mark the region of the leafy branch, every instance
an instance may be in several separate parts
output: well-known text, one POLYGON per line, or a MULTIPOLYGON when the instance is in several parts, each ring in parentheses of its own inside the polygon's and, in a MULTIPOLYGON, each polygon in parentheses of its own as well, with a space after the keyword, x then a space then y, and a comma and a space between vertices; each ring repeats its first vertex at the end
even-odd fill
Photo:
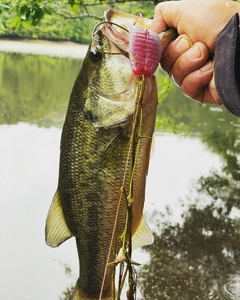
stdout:
MULTIPOLYGON (((97 16, 88 12, 88 8, 92 7, 106 4, 110 6, 118 4, 123 4, 129 2, 137 2, 133 0, 118 0, 114 1, 102 0, 94 0, 90 1, 84 0, 53 0, 49 1, 43 0, 2 0, 0 4, 0 19, 6 20, 8 21, 0 21, 2 25, 1 27, 10 28, 14 30, 14 31, 18 31, 20 27, 22 27, 28 30, 34 31, 37 27, 43 20, 46 16, 59 16, 66 19, 76 19, 91 18, 99 20, 101 19, 97 16), (85 13, 81 12, 85 10, 85 13)), ((147 0, 139 1, 140 2, 152 2, 147 0)), ((151 1, 155 4, 160 1, 151 1)))

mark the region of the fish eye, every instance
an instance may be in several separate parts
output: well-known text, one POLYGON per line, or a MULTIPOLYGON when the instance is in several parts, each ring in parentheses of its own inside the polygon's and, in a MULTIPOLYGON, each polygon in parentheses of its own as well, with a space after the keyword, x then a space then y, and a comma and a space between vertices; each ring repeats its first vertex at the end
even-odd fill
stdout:
POLYGON ((99 62, 102 58, 102 54, 103 53, 94 50, 90 51, 90 60, 94 63, 99 62))

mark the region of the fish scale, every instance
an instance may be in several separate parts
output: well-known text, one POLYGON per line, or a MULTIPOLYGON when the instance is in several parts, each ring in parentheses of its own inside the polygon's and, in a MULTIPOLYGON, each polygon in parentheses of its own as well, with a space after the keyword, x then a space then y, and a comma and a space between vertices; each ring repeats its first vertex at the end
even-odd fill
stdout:
MULTIPOLYGON (((76 242, 78 246, 78 252, 80 261, 80 271, 79 288, 85 293, 97 297, 99 294, 99 286, 101 286, 103 275, 103 271, 107 262, 107 255, 110 244, 111 233, 116 214, 111 213, 116 210, 118 195, 115 191, 120 189, 122 182, 122 178, 115 176, 115 172, 124 172, 120 169, 114 170, 116 166, 112 164, 112 160, 117 157, 117 165, 120 165, 120 160, 123 169, 125 165, 127 151, 122 151, 121 147, 107 147, 115 137, 115 144, 125 145, 120 133, 116 139, 116 129, 109 130, 103 129, 95 129, 81 111, 74 111, 70 109, 69 119, 76 131, 73 137, 68 134, 68 128, 65 135, 65 127, 63 130, 61 158, 63 156, 63 164, 60 164, 60 173, 70 182, 65 185, 59 184, 58 190, 61 199, 68 199, 68 202, 64 202, 63 207, 66 215, 73 215, 66 222, 76 238, 76 242), (74 140, 74 146, 70 156, 67 154, 71 151, 69 148, 72 144, 72 139, 74 140), (108 199, 111 198, 113 202, 101 201, 100 203, 99 199, 108 199), (79 134, 77 124, 81 124, 81 134, 79 134), (89 265, 81 264, 84 261, 93 262, 89 265), (113 187, 114 193, 114 198, 111 194, 111 186, 113 187), (72 189, 72 185, 76 188, 73 196, 72 189), (96 232, 96 228, 101 228, 101 231, 96 232), (103 153, 98 153, 101 148, 103 153), (66 149, 63 145, 69 145, 66 149), (109 220, 109 216, 112 216, 112 220, 109 220), (119 154, 117 149, 121 149, 119 154), (69 157, 68 161, 64 157, 69 157), (82 241, 85 241, 84 246, 82 241), (102 159, 106 157, 109 159, 102 159)), ((110 271, 107 279, 108 285, 104 290, 112 292, 112 273, 110 271)), ((115 252, 112 250, 111 261, 115 259, 115 252)), ((118 235, 119 237, 123 230, 123 225, 119 230, 118 235)), ((117 252, 120 248, 120 242, 117 250, 117 252)), ((61 183, 61 174, 59 180, 61 183)))

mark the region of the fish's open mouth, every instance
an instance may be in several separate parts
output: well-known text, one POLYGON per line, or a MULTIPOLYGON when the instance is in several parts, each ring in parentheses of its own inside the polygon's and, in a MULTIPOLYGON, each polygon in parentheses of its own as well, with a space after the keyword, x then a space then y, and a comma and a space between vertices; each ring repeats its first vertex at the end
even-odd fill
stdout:
POLYGON ((103 21, 95 26, 92 33, 92 37, 93 45, 97 51, 114 55, 115 54, 123 54, 128 57, 129 49, 129 30, 115 23, 107 21, 103 21), (107 48, 104 44, 103 40, 101 37, 102 35, 106 38, 109 43, 108 42, 107 48), (111 49, 111 43, 115 46, 115 50, 111 49))
POLYGON ((151 24, 152 20, 147 19, 142 17, 142 15, 135 16, 130 14, 124 13, 115 10, 107 9, 104 14, 104 21, 96 25, 93 30, 92 37, 93 45, 96 51, 106 53, 113 54, 123 54, 129 58, 129 47, 130 33, 134 25, 137 24, 144 28, 149 28, 151 24), (103 47, 105 46, 102 40, 102 34, 109 43, 108 47, 103 47), (110 44, 115 45, 112 48, 110 44))

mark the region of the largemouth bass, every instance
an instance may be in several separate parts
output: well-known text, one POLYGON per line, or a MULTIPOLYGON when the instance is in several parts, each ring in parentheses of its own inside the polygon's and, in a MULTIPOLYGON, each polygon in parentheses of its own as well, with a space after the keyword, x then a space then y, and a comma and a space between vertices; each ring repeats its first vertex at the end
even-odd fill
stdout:
MULTIPOLYGON (((141 78, 134 75, 130 64, 128 51, 129 43, 129 32, 138 19, 138 17, 109 10, 105 12, 105 21, 94 28, 92 41, 81 68, 73 87, 62 133, 59 176, 58 187, 48 214, 46 225, 46 243, 55 248, 73 235, 76 239, 80 268, 80 274, 75 288, 73 300, 116 299, 114 283, 114 262, 122 244, 120 237, 124 232, 127 207, 131 200, 131 233, 133 247, 146 245, 153 242, 153 236, 143 218, 143 210, 145 194, 145 183, 148 170, 151 141, 154 129, 157 105, 157 89, 155 77, 141 78), (139 104, 139 120, 134 120, 137 104, 139 104), (133 129, 134 121, 137 125, 135 135, 133 135, 133 129), (122 27, 111 24, 116 23, 122 27)), ((151 21, 144 19, 140 21, 149 25, 151 21)))

